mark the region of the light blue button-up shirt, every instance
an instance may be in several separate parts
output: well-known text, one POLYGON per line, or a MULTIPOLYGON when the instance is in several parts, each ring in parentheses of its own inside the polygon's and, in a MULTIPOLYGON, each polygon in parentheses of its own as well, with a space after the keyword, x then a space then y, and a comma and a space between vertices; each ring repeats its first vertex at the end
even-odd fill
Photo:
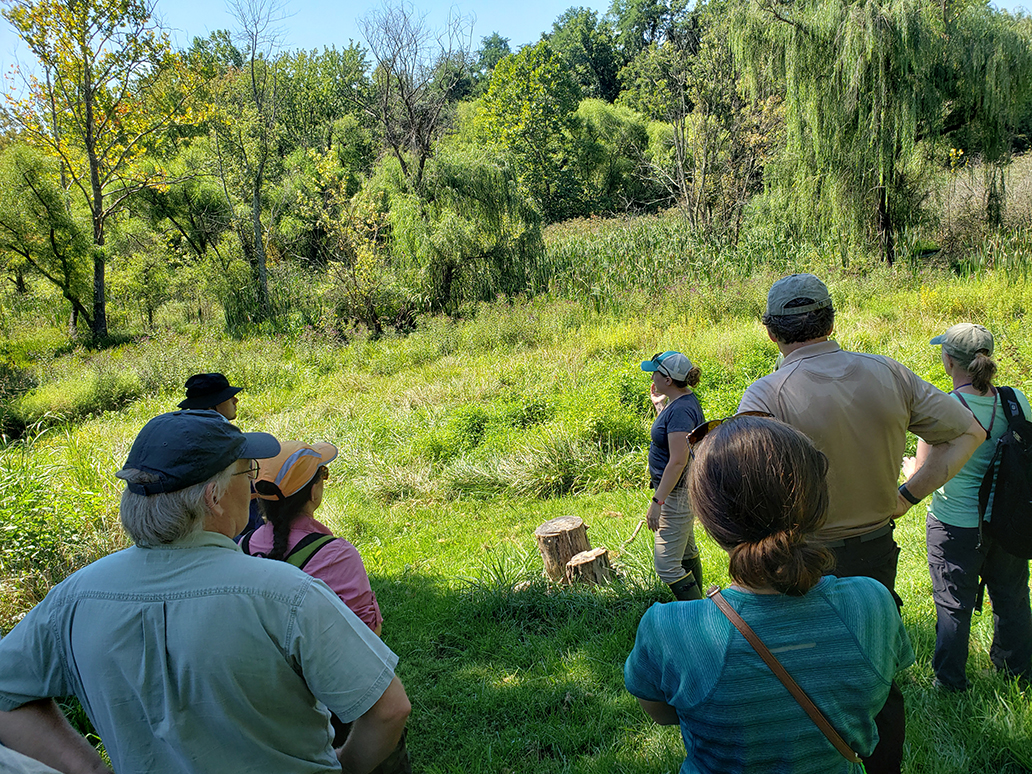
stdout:
POLYGON ((125 549, 91 564, 54 588, 0 643, 0 710, 10 710, 37 698, 77 695, 102 739, 118 774, 269 771, 303 774, 341 770, 332 748, 328 706, 345 722, 363 715, 379 698, 392 680, 397 657, 322 583, 290 565, 244 555, 230 538, 205 530, 168 546, 125 549))

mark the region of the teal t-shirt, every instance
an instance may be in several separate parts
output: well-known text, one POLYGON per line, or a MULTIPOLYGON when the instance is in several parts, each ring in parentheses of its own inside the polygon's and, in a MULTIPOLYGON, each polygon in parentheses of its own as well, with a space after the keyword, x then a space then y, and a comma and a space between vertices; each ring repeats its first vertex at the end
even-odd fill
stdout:
MULTIPOLYGON (((652 605, 640 622, 634 647, 624 666, 625 684, 630 694, 646 700, 666 702, 677 710, 687 755, 679 774, 854 774, 861 769, 843 758, 711 599, 652 605)), ((837 578, 827 575, 803 597, 751 594, 731 589, 722 592, 731 606, 745 619, 851 747, 861 755, 870 755, 878 738, 874 717, 884 704, 895 672, 913 662, 914 654, 891 594, 877 581, 864 577, 837 578)))
MULTIPOLYGON (((984 428, 991 428, 991 437, 981 444, 957 475, 934 493, 928 510, 940 522, 958 527, 973 528, 978 526, 978 495, 982 480, 994 454, 997 440, 1007 432, 1008 426, 1001 400, 992 395, 982 396, 963 394, 964 401, 984 428), (993 410, 995 403, 995 421, 993 410)), ((1021 391, 1014 389, 1026 419, 1032 419, 1032 411, 1027 398, 1021 391)))

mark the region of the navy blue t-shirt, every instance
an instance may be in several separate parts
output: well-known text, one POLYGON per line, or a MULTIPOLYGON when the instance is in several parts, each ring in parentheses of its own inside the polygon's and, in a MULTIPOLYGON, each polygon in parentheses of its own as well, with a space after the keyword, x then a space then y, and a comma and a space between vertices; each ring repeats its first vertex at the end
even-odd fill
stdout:
POLYGON ((674 400, 658 415, 651 428, 651 444, 648 458, 651 484, 654 489, 658 485, 664 470, 670 459, 669 443, 667 437, 669 433, 689 432, 705 421, 700 404, 694 393, 690 393, 674 400))

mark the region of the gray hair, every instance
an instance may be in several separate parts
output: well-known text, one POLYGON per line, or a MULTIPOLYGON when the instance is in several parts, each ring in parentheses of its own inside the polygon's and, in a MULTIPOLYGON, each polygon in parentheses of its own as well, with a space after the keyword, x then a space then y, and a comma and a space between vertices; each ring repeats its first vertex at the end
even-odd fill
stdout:
MULTIPOLYGON (((235 460, 230 466, 206 481, 174 492, 146 495, 133 493, 127 488, 122 495, 120 507, 120 517, 123 527, 137 546, 146 547, 171 543, 201 529, 208 512, 205 496, 205 491, 209 484, 215 484, 214 492, 216 499, 222 498, 228 488, 236 465, 235 460)), ((143 471, 125 470, 120 477, 131 484, 150 476, 143 471)))

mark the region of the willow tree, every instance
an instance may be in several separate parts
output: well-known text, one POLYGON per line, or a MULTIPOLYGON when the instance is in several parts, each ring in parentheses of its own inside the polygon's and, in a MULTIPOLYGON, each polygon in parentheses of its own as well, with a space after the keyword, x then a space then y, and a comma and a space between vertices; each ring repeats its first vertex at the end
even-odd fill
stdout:
POLYGON ((991 164, 1006 160, 1014 125, 1029 88, 1027 42, 984 4, 962 0, 932 4, 915 0, 807 0, 789 5, 772 0, 748 0, 735 12, 732 37, 733 50, 758 95, 775 84, 784 90, 788 148, 785 180, 798 195, 812 199, 795 211, 812 212, 814 198, 825 205, 837 231, 877 235, 881 254, 891 264, 895 258, 897 233, 914 220, 927 190, 926 174, 936 139, 963 132, 991 164))
POLYGON ((788 158, 795 160, 788 179, 796 192, 822 200, 839 231, 877 232, 882 256, 891 264, 895 258, 897 232, 914 214, 914 177, 920 175, 921 158, 915 151, 921 138, 936 130, 941 118, 941 98, 930 76, 941 47, 917 0, 853 0, 806 0, 788 5, 769 0, 749 0, 735 15, 731 46, 757 94, 774 82, 784 84, 788 158))

